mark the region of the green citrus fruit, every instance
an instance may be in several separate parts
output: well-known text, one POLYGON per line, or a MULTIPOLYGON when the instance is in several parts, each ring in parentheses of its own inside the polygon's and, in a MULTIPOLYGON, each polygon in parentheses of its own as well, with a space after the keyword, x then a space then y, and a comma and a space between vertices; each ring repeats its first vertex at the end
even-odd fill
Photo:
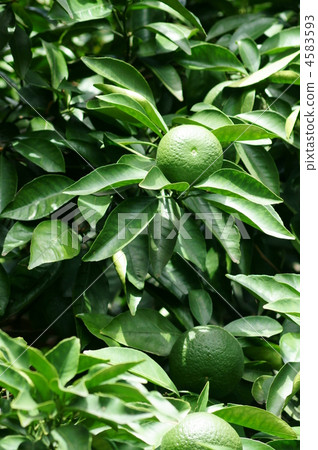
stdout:
POLYGON ((172 349, 169 360, 170 364, 170 374, 172 379, 179 389, 184 389, 199 393, 207 382, 210 381, 210 393, 213 398, 219 399, 230 393, 237 385, 242 377, 244 365, 244 356, 240 345, 234 336, 222 328, 214 325, 207 326, 198 326, 186 332, 178 338, 172 349))
POLYGON ((210 131, 203 127, 198 125, 181 125, 170 130, 160 141, 157 151, 157 165, 168 179, 171 182, 180 182, 185 181, 190 184, 198 182, 206 178, 214 172, 222 167, 223 157, 223 153, 221 145, 217 138, 210 131))
POLYGON ((208 448, 212 448, 215 450, 242 450, 241 440, 235 430, 225 421, 215 415, 202 412, 200 413, 193 413, 188 415, 177 425, 164 435, 161 445, 161 450, 200 450, 208 448))

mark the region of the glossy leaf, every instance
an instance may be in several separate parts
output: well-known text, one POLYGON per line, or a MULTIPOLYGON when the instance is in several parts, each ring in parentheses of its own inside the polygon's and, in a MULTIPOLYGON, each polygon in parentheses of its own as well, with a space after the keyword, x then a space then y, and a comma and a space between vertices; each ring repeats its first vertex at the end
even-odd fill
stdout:
POLYGON ((268 64, 264 67, 250 75, 237 81, 234 81, 229 87, 245 87, 253 85, 265 80, 275 73, 284 68, 296 58, 299 54, 299 52, 295 52, 276 61, 268 64))
POLYGON ((62 81, 68 78, 68 69, 63 53, 52 43, 43 41, 43 45, 48 61, 50 67, 52 87, 55 89, 57 89, 62 81))
POLYGON ((209 396, 209 381, 207 381, 207 382, 202 390, 198 399, 197 402, 195 409, 195 412, 206 412, 207 404, 208 406, 209 396))
POLYGON ((191 217, 187 217, 185 214, 181 214, 181 219, 179 232, 175 250, 178 254, 187 260, 192 262, 200 269, 203 271, 205 270, 205 264, 207 252, 206 249, 206 243, 204 237, 199 228, 199 223, 191 217))
POLYGON ((285 313, 299 315, 300 313, 300 301, 295 299, 280 299, 275 301, 274 301, 263 306, 264 309, 274 311, 280 313, 285 313))
POLYGON ((296 434, 290 426, 284 421, 273 414, 262 409, 251 406, 243 405, 237 405, 224 408, 214 412, 214 414, 231 423, 249 428, 283 438, 297 438, 296 434))
POLYGON ((207 325, 211 318, 213 310, 213 306, 211 298, 207 291, 202 289, 200 290, 191 290, 189 293, 189 304, 191 312, 200 325, 207 325))
POLYGON ((256 379, 253 384, 252 389, 252 394, 257 403, 261 404, 265 404, 267 399, 269 390, 272 382, 274 378, 274 376, 268 375, 262 375, 256 379))
POLYGON ((14 166, 11 161, 10 161, 2 154, 0 154, 0 212, 2 212, 5 208, 12 200, 16 192, 17 186, 17 174, 14 166))
POLYGON ((149 65, 149 67, 156 76, 170 92, 173 95, 180 101, 183 102, 183 91, 181 79, 178 73, 175 68, 171 65, 149 65))
POLYGON ((112 348, 110 347, 97 350, 90 350, 83 353, 87 355, 102 359, 111 364, 115 364, 129 362, 141 362, 129 371, 138 376, 140 376, 155 384, 178 394, 178 391, 164 370, 152 359, 146 354, 138 350, 127 348, 112 348))
POLYGON ((148 271, 149 267, 149 257, 148 238, 146 235, 140 234, 123 249, 123 251, 126 257, 126 264, 127 262, 126 273, 127 279, 138 289, 143 289, 148 271))
POLYGON ((232 35, 228 45, 231 51, 237 51, 237 42, 243 38, 248 37, 255 40, 264 34, 268 30, 273 26, 277 20, 276 18, 268 17, 264 17, 256 16, 254 20, 246 22, 240 25, 236 31, 232 35))
POLYGON ((294 362, 299 362, 300 360, 300 334, 298 333, 284 333, 280 339, 279 345, 283 360, 285 363, 294 362))
POLYGON ((99 339, 102 340, 107 343, 107 337, 101 334, 101 329, 107 326, 112 319, 112 317, 104 314, 90 313, 82 313, 77 315, 78 318, 82 320, 89 332, 99 339))
POLYGON ((207 36, 207 40, 210 40, 214 38, 227 33, 235 29, 244 24, 253 20, 257 17, 257 14, 241 14, 239 15, 229 16, 221 19, 214 23, 210 29, 207 36))
POLYGON ((243 172, 231 169, 221 169, 211 175, 204 181, 200 184, 195 186, 195 188, 205 190, 214 193, 219 193, 233 197, 244 198, 259 204, 266 205, 283 202, 284 201, 271 191, 264 185, 253 177, 243 172))
POLYGON ((191 55, 179 55, 177 59, 179 64, 189 69, 196 70, 209 70, 234 72, 247 73, 243 66, 232 52, 221 46, 207 43, 198 43, 191 47, 191 55))
POLYGON ((271 447, 265 443, 262 442, 254 439, 241 438, 242 445, 243 450, 269 450, 273 447, 271 447))
POLYGON ((30 66, 32 58, 31 48, 30 41, 29 37, 25 30, 18 25, 16 25, 15 30, 10 41, 10 46, 14 61, 14 67, 20 78, 24 79, 27 72, 30 66))
POLYGON ((140 94, 153 104, 155 104, 152 92, 148 84, 141 74, 134 67, 127 63, 118 59, 107 57, 83 57, 82 60, 90 69, 107 79, 124 88, 130 89, 140 94))
POLYGON ((33 233, 33 228, 23 224, 19 222, 16 222, 9 231, 4 241, 2 255, 4 256, 14 249, 23 245, 24 245, 30 241, 33 233))
POLYGON ((15 219, 18 220, 34 220, 42 218, 53 212, 66 203, 73 197, 62 192, 72 184, 72 180, 62 175, 44 175, 34 179, 25 185, 19 190, 14 199, 1 214, 2 217, 15 219))
POLYGON ((208 201, 201 196, 199 197, 194 197, 183 200, 186 207, 196 214, 196 219, 202 220, 207 230, 214 234, 226 251, 232 260, 234 262, 238 263, 241 255, 240 246, 240 233, 233 220, 228 217, 219 209, 210 204, 208 201))
POLYGON ((149 30, 162 35, 175 44, 188 55, 191 55, 191 48, 188 39, 191 34, 191 30, 186 27, 172 23, 157 22, 149 24, 144 28, 150 29, 149 30))
POLYGON ((274 209, 270 206, 265 206, 257 204, 245 199, 232 197, 227 197, 217 194, 212 194, 206 196, 206 200, 221 209, 229 213, 238 213, 240 220, 250 225, 271 236, 282 239, 294 239, 294 237, 284 226, 280 218, 274 209))
POLYGON ((193 13, 183 6, 183 4, 178 0, 161 0, 162 2, 163 3, 167 5, 171 8, 178 12, 182 17, 194 26, 198 28, 201 32, 205 34, 204 28, 202 26, 199 20, 193 13))
POLYGON ((157 166, 153 166, 139 185, 142 188, 148 190, 156 190, 167 189, 184 192, 185 190, 189 189, 189 183, 183 182, 171 183, 165 176, 157 166))
POLYGON ((98 261, 111 256, 123 248, 144 230, 152 220, 157 210, 158 202, 155 198, 145 197, 139 197, 125 200, 121 203, 111 212, 106 221, 102 230, 95 240, 90 249, 83 259, 85 261, 98 261))
POLYGON ((79 448, 86 449, 90 448, 92 439, 92 437, 88 430, 84 426, 74 425, 70 424, 55 428, 51 431, 51 435, 54 441, 60 450, 75 450, 79 448))
POLYGON ((292 397, 298 392, 300 386, 299 381, 299 363, 295 362, 285 364, 275 376, 269 390, 267 399, 266 408, 269 411, 278 416, 280 416, 284 408, 292 397))
POLYGON ((128 312, 120 314, 113 319, 106 327, 101 330, 101 333, 124 345, 161 356, 168 356, 174 344, 181 333, 169 320, 154 310, 146 309, 138 309, 134 317, 128 312))
POLYGON ((281 52, 290 48, 296 48, 300 46, 300 27, 292 27, 283 30, 276 34, 275 34, 264 41, 259 51, 263 54, 272 54, 281 52))
POLYGON ((245 275, 226 275, 228 278, 244 287, 253 295, 258 299, 262 301, 268 302, 272 302, 281 299, 288 298, 292 298, 297 300, 299 297, 299 293, 292 287, 287 285, 280 282, 274 277, 266 275, 245 275))
POLYGON ((102 190, 109 190, 137 183, 141 181, 145 177, 147 173, 145 170, 130 166, 126 164, 116 163, 118 164, 111 164, 98 168, 68 187, 64 192, 71 195, 87 195, 95 193, 102 190))
POLYGON ((62 20, 66 22, 83 22, 101 18, 109 16, 111 13, 111 9, 110 5, 108 1, 104 0, 85 1, 85 5, 79 0, 58 0, 59 5, 63 8, 57 7, 57 2, 53 4, 53 7, 50 14, 54 19, 58 19, 62 20))
POLYGON ((292 113, 287 117, 285 126, 285 130, 287 139, 289 139, 292 133, 296 122, 300 112, 300 108, 298 107, 296 107, 292 113))
POLYGON ((255 42, 250 38, 246 38, 241 40, 237 43, 240 56, 244 64, 250 72, 255 72, 259 69, 260 63, 260 56, 259 51, 255 42))
POLYGON ((278 170, 272 156, 262 147, 257 147, 236 143, 235 147, 245 166, 252 176, 256 178, 269 188, 273 192, 277 195, 279 195, 280 189, 280 183, 278 170))
POLYGON ((59 375, 62 384, 65 385, 69 381, 76 375, 79 358, 80 348, 80 343, 79 339, 75 337, 71 337, 63 340, 52 349, 48 351, 45 355, 47 359, 56 369, 59 375))
POLYGON ((92 195, 81 195, 78 199, 78 206, 81 213, 85 219, 90 225, 93 228, 95 228, 97 223, 105 214, 111 202, 111 197, 105 196, 100 197, 92 195))
POLYGON ((238 117, 242 119, 262 127, 270 132, 275 134, 280 137, 284 140, 288 142, 297 147, 299 147, 299 140, 295 138, 292 134, 288 140, 287 138, 285 129, 285 125, 286 119, 282 115, 276 112, 272 111, 252 111, 247 113, 239 114, 238 117))
POLYGON ((31 270, 40 265, 72 258, 78 255, 80 251, 80 244, 78 235, 64 222, 60 220, 51 220, 47 221, 42 221, 35 229, 32 236, 30 251, 30 259, 28 268, 31 270))
POLYGON ((229 323, 224 328, 235 336, 250 337, 258 337, 263 336, 268 338, 274 335, 281 333, 283 330, 283 328, 278 321, 269 317, 265 316, 246 316, 229 323))
POLYGON ((45 171, 50 172, 65 172, 65 165, 63 156, 60 149, 54 144, 47 140, 34 138, 17 141, 14 145, 14 150, 20 154, 33 163, 44 169, 45 171))
POLYGON ((178 235, 179 222, 180 218, 180 209, 177 203, 173 199, 165 198, 159 201, 159 205, 158 212, 149 225, 149 254, 150 262, 154 276, 159 277, 163 269, 170 259, 174 250, 178 235))
MULTIPOLYGON (((267 131, 256 125, 234 124, 236 125, 229 125, 218 128, 212 131, 213 133, 223 145, 228 144, 232 142, 239 141, 254 141, 274 138, 275 134, 267 131)), ((245 114, 250 114, 249 112, 245 114)))

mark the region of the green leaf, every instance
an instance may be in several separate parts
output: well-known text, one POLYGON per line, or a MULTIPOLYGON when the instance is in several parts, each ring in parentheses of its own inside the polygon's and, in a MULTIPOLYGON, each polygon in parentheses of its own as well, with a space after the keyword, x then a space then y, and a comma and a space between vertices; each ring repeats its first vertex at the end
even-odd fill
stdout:
POLYGON ((65 172, 65 165, 63 156, 61 150, 54 144, 47 140, 36 138, 32 138, 30 139, 24 139, 15 143, 13 147, 15 151, 16 151, 30 161, 35 164, 42 168, 48 172, 65 172))
MULTIPOLYGON (((223 126, 212 131, 213 133, 223 145, 228 144, 232 142, 239 141, 252 141, 256 140, 268 139, 276 137, 274 133, 268 132, 259 126, 255 125, 237 124, 231 125, 223 126)), ((252 113, 245 113, 238 116, 239 117, 250 114, 252 113)))
POLYGON ((192 33, 192 30, 184 26, 179 24, 161 22, 158 22, 145 25, 145 28, 149 30, 159 34, 163 36, 175 44, 188 55, 191 55, 191 48, 188 39, 192 33))
POLYGON ((14 166, 11 161, 9 161, 1 152, 0 157, 0 214, 4 209, 13 199, 16 192, 17 186, 17 174, 14 166))
POLYGON ((109 16, 112 11, 109 3, 107 0, 103 0, 85 1, 85 8, 84 5, 80 0, 58 0, 59 5, 55 2, 50 12, 50 16, 53 19, 62 20, 63 22, 70 23, 89 21, 109 16))
POLYGON ((14 249, 23 245, 24 245, 30 241, 33 233, 33 228, 18 222, 16 222, 11 228, 6 236, 3 246, 2 256, 4 256, 14 249))
POLYGON ((100 339, 107 343, 107 338, 101 334, 100 330, 105 327, 111 322, 112 318, 111 316, 108 316, 104 314, 90 313, 82 313, 75 316, 81 319, 84 323, 89 332, 99 339, 100 339))
POLYGON ((229 117, 221 111, 216 109, 207 109, 209 110, 204 110, 196 113, 190 117, 186 119, 187 123, 200 124, 206 127, 211 130, 214 130, 228 125, 232 125, 233 123, 229 117))
POLYGON ((260 441, 255 440, 253 439, 241 438, 242 446, 242 450, 271 450, 272 447, 260 441))
POLYGON ((205 264, 207 252, 206 249, 206 243, 204 237, 199 228, 199 224, 191 217, 188 217, 184 214, 182 214, 179 232, 175 250, 180 256, 193 263, 199 268, 203 271, 205 271, 205 264))
POLYGON ((256 407, 244 405, 239 405, 235 406, 231 406, 214 412, 214 414, 231 423, 266 433, 283 438, 296 438, 297 436, 293 430, 286 422, 267 411, 256 407))
POLYGON ((289 139, 292 133, 297 120, 298 116, 300 112, 300 107, 296 107, 292 113, 287 117, 285 126, 285 130, 287 139, 289 139))
POLYGON ((262 45, 260 49, 261 54, 273 54, 281 52, 291 48, 295 48, 300 47, 300 27, 290 27, 292 28, 285 29, 274 35, 265 40, 262 45))
POLYGON ((142 188, 148 190, 158 190, 167 189, 184 192, 185 190, 189 189, 189 183, 185 182, 170 183, 170 182, 161 171, 157 166, 153 166, 139 185, 142 188))
POLYGON ((191 55, 187 55, 181 54, 177 56, 177 62, 184 67, 193 70, 207 70, 235 72, 246 74, 246 70, 233 53, 224 47, 218 45, 206 43, 199 43, 192 46, 191 51, 192 49, 191 55))
POLYGON ((267 64, 266 66, 250 75, 237 81, 235 81, 229 86, 234 88, 237 87, 244 87, 253 85, 258 83, 268 78, 275 73, 284 68, 290 63, 299 55, 299 51, 296 52, 282 58, 277 61, 267 64))
POLYGON ((91 448, 92 437, 88 429, 82 426, 78 425, 73 425, 69 424, 71 425, 66 425, 56 428, 51 431, 51 435, 55 443, 60 450, 75 450, 79 448, 85 450, 91 448))
POLYGON ((299 362, 300 360, 300 334, 298 333, 285 333, 280 339, 279 345, 282 356, 284 363, 295 362, 299 362))
POLYGON ((191 312, 200 325, 207 325, 211 318, 213 310, 213 306, 211 298, 207 291, 202 289, 198 290, 189 290, 189 304, 191 312))
POLYGON ((261 110, 257 111, 252 111, 247 113, 239 114, 237 117, 257 125, 280 137, 287 142, 299 148, 299 138, 294 137, 292 133, 288 139, 287 138, 285 128, 286 121, 285 117, 278 113, 273 111, 264 111, 261 110))
POLYGON ((158 213, 154 217, 149 226, 149 257, 151 266, 155 277, 159 277, 163 269, 170 259, 174 250, 178 235, 179 222, 180 218, 180 209, 175 200, 167 198, 163 198, 159 203, 158 213))
POLYGON ((55 89, 58 89, 62 81, 68 79, 68 68, 62 52, 52 43, 43 41, 43 45, 48 61, 50 67, 52 87, 55 89))
POLYGON ((181 102, 183 101, 183 91, 181 79, 176 69, 171 65, 154 65, 152 62, 148 67, 169 91, 173 95, 181 102))
POLYGON ((145 170, 130 166, 125 164, 118 163, 116 164, 111 164, 104 166, 98 168, 86 175, 76 182, 68 187, 64 192, 71 195, 87 195, 95 193, 101 190, 110 190, 140 182, 145 177, 147 173, 145 170))
POLYGON ((239 26, 239 27, 233 34, 230 40, 228 45, 231 51, 237 51, 237 42, 243 38, 248 37, 255 40, 261 36, 277 22, 277 18, 263 17, 257 16, 254 20, 246 22, 239 26))
POLYGON ((80 347, 80 343, 79 339, 75 337, 71 337, 63 340, 52 349, 47 352, 45 356, 48 361, 55 367, 58 373, 60 381, 64 385, 73 378, 76 374, 79 361, 80 347))
MULTIPOLYGON (((127 165, 148 171, 155 165, 155 160, 141 155, 131 154, 125 154, 116 162, 127 165)), ((149 142, 149 145, 153 144, 149 142)))
POLYGON ((237 43, 240 56, 245 66, 251 72, 255 72, 259 69, 260 63, 260 54, 257 46, 254 40, 250 38, 244 38, 237 43))
POLYGON ((123 248, 144 230, 152 220, 158 208, 158 202, 155 198, 145 197, 140 197, 136 198, 130 198, 125 200, 121 203, 111 212, 106 221, 102 230, 95 240, 90 249, 83 259, 85 261, 98 261, 110 257, 123 248))
POLYGON ((118 347, 119 348, 112 348, 110 347, 97 350, 89 351, 83 353, 98 358, 105 359, 105 361, 111 364, 115 364, 129 362, 142 362, 135 367, 129 370, 133 374, 140 376, 155 384, 171 391, 178 395, 178 391, 164 370, 152 359, 146 354, 140 351, 134 349, 118 347))
POLYGON ((265 275, 232 275, 226 274, 227 278, 239 284, 245 288, 253 295, 258 299, 265 302, 272 302, 281 299, 289 298, 298 299, 300 294, 292 287, 282 283, 277 280, 276 277, 265 275))
POLYGON ((0 265, 0 315, 1 317, 4 313, 10 297, 10 286, 9 279, 5 270, 1 264, 0 265))
POLYGON ((236 320, 226 325, 224 328, 235 336, 250 337, 259 337, 263 336, 268 338, 274 335, 281 333, 283 330, 283 328, 278 321, 266 316, 246 316, 236 320))
POLYGON ((258 14, 238 14, 240 15, 229 16, 221 19, 214 23, 214 24, 210 29, 207 36, 208 41, 214 38, 227 33, 231 31, 248 22, 249 23, 259 17, 258 14))
POLYGON ((202 26, 199 19, 190 11, 186 8, 183 5, 179 0, 161 0, 161 3, 163 3, 167 5, 171 8, 179 13, 186 20, 195 27, 199 29, 201 32, 205 34, 204 28, 202 26))
POLYGON ((240 144, 236 143, 235 147, 239 155, 248 171, 256 178, 269 188, 273 192, 278 196, 280 192, 280 183, 278 170, 273 158, 270 153, 266 151, 263 147, 258 147, 247 145, 240 144))
POLYGON ((63 194, 63 192, 72 182, 72 180, 62 175, 44 175, 34 179, 25 185, 19 190, 14 199, 5 209, 1 215, 2 217, 20 220, 34 220, 42 218, 48 215, 69 201, 73 197, 63 194))
POLYGON ((269 390, 266 405, 266 409, 277 416, 281 416, 282 411, 288 403, 291 398, 297 393, 300 387, 299 380, 299 363, 295 362, 291 362, 284 365, 280 370, 275 376, 269 390))
POLYGON ((78 199, 78 206, 81 213, 85 220, 89 223, 92 228, 95 228, 98 222, 105 214, 111 202, 111 197, 105 196, 100 197, 92 195, 81 195, 78 199))
POLYGON ((233 197, 244 198, 259 204, 266 205, 277 203, 281 203, 283 200, 271 191, 263 184, 248 174, 243 172, 231 169, 221 169, 211 175, 204 181, 200 184, 195 186, 195 188, 200 189, 233 197))
POLYGON ((70 259, 78 255, 80 251, 80 243, 78 235, 73 230, 68 227, 67 223, 60 220, 48 220, 40 223, 35 229, 32 236, 30 251, 30 259, 28 268, 31 270, 40 265, 47 263, 70 259))
MULTIPOLYGON (((137 105, 133 103, 129 102, 129 99, 132 99, 140 105, 140 112, 147 115, 150 120, 156 125, 157 129, 165 131, 163 132, 168 132, 167 126, 164 120, 159 112, 156 107, 143 96, 133 91, 116 86, 111 85, 107 84, 96 84, 95 86, 103 92, 107 94, 119 94, 121 96, 128 97, 128 104, 124 101, 123 97, 117 97, 116 100, 121 99, 120 104, 116 104, 120 109, 126 113, 128 113, 127 106, 134 106, 136 110, 137 105)), ((106 102, 116 103, 114 100, 116 96, 109 97, 109 95, 103 96, 97 96, 97 98, 106 102)), ((149 123, 147 120, 143 119, 146 125, 149 123)), ((130 143, 134 143, 134 139, 132 138, 130 143)), ((101 106, 104 104, 102 102, 101 106)))
POLYGON ((183 201, 187 208, 194 212, 196 214, 196 218, 202 220, 208 230, 214 234, 226 251, 233 262, 238 263, 241 255, 240 248, 240 240, 241 236, 239 231, 234 222, 229 219, 221 210, 211 205, 203 196, 188 198, 183 201))
POLYGON ((273 380, 274 376, 268 375, 260 375, 254 382, 252 388, 252 394, 257 403, 261 404, 265 404, 268 396, 269 389, 273 380))
POLYGON ((285 84, 296 85, 300 86, 300 78, 299 73, 296 72, 292 70, 283 70, 275 73, 268 78, 269 83, 285 84))
POLYGON ((300 450, 300 441, 298 440, 290 440, 284 439, 280 440, 277 440, 268 442, 271 449, 273 448, 277 450, 300 450))
POLYGON ((120 314, 113 319, 106 327, 101 330, 101 333, 124 345, 161 356, 168 356, 174 344, 181 333, 169 320, 154 310, 146 309, 138 309, 134 317, 128 312, 120 314))
POLYGON ((264 309, 277 312, 280 313, 292 314, 299 315, 300 313, 300 303, 299 299, 280 299, 275 301, 274 301, 263 306, 264 309))
POLYGON ((284 226, 280 218, 274 209, 269 205, 261 205, 254 203, 242 198, 228 197, 216 194, 209 194, 205 196, 206 200, 212 203, 212 204, 229 213, 238 213, 240 220, 271 236, 282 239, 294 239, 294 237, 284 226))
POLYGON ((14 66, 17 73, 21 79, 24 79, 27 72, 30 66, 32 58, 31 45, 29 37, 27 33, 17 24, 14 32, 10 40, 10 46, 12 54, 14 61, 14 66))
POLYGON ((197 403, 195 407, 195 412, 206 412, 207 404, 208 406, 209 396, 209 381, 207 381, 198 398, 197 403))
POLYGON ((126 269, 126 277, 136 288, 140 290, 144 288, 145 280, 148 272, 149 264, 149 258, 148 237, 145 235, 139 234, 133 241, 126 245, 123 251, 126 257, 127 266, 126 269))
POLYGON ((147 99, 151 103, 155 106, 155 103, 152 92, 148 84, 141 74, 131 65, 121 60, 108 57, 83 57, 82 60, 89 68, 98 74, 111 81, 115 84, 124 88, 137 92, 147 99))

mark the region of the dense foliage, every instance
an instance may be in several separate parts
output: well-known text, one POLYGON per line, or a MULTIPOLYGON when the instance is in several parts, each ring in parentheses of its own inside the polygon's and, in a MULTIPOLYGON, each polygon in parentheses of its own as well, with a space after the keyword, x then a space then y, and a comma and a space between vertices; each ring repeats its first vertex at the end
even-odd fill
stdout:
POLYGON ((221 0, 111 0, 1 1, 0 8, 0 305, 1 324, 0 341, 0 449, 149 449, 159 447, 163 434, 191 411, 208 411, 228 421, 241 437, 244 450, 272 448, 290 450, 299 448, 299 54, 298 2, 221 0), (207 383, 202 392, 179 392, 169 376, 168 355, 179 336, 196 325, 221 325, 238 339, 245 356, 244 374, 237 389, 220 401, 213 396, 213 386, 207 383), (223 146, 223 168, 198 183, 170 182, 156 165, 156 147, 169 128, 182 124, 200 125, 211 131, 223 146))

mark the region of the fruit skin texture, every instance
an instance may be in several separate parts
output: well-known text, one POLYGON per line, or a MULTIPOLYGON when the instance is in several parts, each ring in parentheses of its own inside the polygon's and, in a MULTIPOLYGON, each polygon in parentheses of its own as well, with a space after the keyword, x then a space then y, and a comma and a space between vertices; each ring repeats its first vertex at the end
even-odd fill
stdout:
POLYGON ((173 346, 169 359, 170 367, 170 376, 179 389, 184 389, 195 392, 200 393, 207 381, 210 381, 210 391, 212 398, 220 399, 234 390, 242 377, 244 366, 244 356, 240 345, 234 336, 222 328, 213 325, 195 327, 181 335, 173 346))
POLYGON ((194 413, 190 414, 177 425, 164 435, 161 445, 161 450, 200 450, 207 448, 199 443, 208 445, 215 450, 242 450, 242 443, 236 431, 224 420, 212 414, 202 412, 200 413, 194 413))
POLYGON ((198 125, 181 125, 170 130, 160 141, 157 151, 157 165, 170 182, 180 182, 184 181, 190 184, 198 182, 206 178, 217 170, 221 169, 223 161, 223 153, 221 145, 217 138, 210 131, 203 127, 198 125))

